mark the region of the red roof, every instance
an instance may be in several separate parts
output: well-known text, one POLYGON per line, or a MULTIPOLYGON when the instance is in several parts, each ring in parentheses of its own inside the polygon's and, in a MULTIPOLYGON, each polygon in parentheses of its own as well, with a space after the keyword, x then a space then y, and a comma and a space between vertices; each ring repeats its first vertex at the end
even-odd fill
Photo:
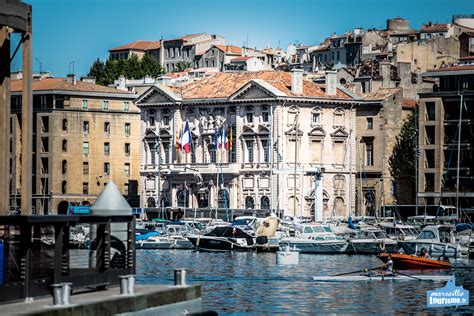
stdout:
POLYGON ((406 98, 402 99, 402 108, 407 109, 414 109, 416 107, 417 103, 418 102, 414 99, 409 99, 406 98))
POLYGON ((113 48, 109 50, 110 52, 114 51, 133 50, 140 50, 145 51, 149 50, 158 49, 160 48, 160 41, 147 41, 142 40, 133 42, 117 47, 113 48))
POLYGON ((256 58, 256 56, 240 56, 242 57, 237 57, 232 59, 231 62, 234 61, 245 61, 252 58, 256 58))
MULTIPOLYGON (((178 89, 172 88, 176 93, 181 94, 183 99, 200 99, 227 98, 229 97, 253 79, 260 79, 277 89, 289 97, 300 97, 291 92, 291 73, 278 71, 258 71, 260 72, 217 73, 214 75, 188 84, 178 89)), ((303 80, 303 94, 301 97, 318 98, 335 99, 352 99, 349 95, 338 89, 335 96, 326 95, 323 89, 324 85, 317 84, 309 81, 303 80)))
POLYGON ((453 66, 443 67, 436 69, 429 69, 428 72, 434 72, 447 71, 451 71, 470 70, 474 70, 474 65, 456 65, 458 66, 453 66))
MULTIPOLYGON (((70 83, 64 78, 45 78, 40 80, 34 80, 32 83, 32 87, 33 91, 40 91, 57 90, 77 92, 106 93, 127 94, 131 93, 126 91, 118 90, 114 88, 107 87, 96 84, 81 81, 77 80, 75 84, 70 83)), ((22 92, 22 80, 11 80, 11 92, 22 92)))
POLYGON ((215 47, 224 52, 224 53, 237 55, 241 55, 242 53, 242 48, 237 46, 229 45, 213 45, 213 47, 215 47))
POLYGON ((464 60, 462 61, 467 60, 474 60, 474 56, 468 56, 460 58, 460 60, 464 60))
POLYGON ((423 24, 421 28, 421 32, 425 33, 438 32, 447 32, 449 28, 448 24, 432 24, 431 22, 427 24, 423 24))

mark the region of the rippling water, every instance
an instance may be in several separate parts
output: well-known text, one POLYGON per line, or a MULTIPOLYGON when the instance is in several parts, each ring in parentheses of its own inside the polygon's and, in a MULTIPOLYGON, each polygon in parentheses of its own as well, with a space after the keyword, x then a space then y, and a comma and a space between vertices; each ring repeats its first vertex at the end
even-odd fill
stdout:
MULTIPOLYGON (((173 284, 173 269, 184 268, 188 269, 188 283, 203 285, 202 296, 203 310, 214 310, 221 314, 319 314, 323 313, 392 314, 398 312, 417 313, 421 312, 458 313, 474 313, 474 269, 456 269, 456 284, 470 290, 470 305, 458 308, 426 309, 426 291, 444 286, 444 282, 439 283, 411 281, 316 283, 311 277, 318 275, 329 275, 377 266, 381 264, 380 260, 373 256, 351 255, 300 255, 300 265, 276 265, 275 254, 247 253, 202 253, 194 251, 181 250, 137 250, 137 282, 149 284, 173 284)), ((457 265, 474 266, 474 261, 457 261, 457 265)), ((447 272, 430 271, 421 273, 453 273, 447 272)))

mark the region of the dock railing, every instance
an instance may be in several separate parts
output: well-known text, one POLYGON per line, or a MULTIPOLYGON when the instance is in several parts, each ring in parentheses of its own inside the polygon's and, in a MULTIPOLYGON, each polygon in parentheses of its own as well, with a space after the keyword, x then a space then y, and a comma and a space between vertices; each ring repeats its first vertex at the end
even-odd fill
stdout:
POLYGON ((135 274, 136 259, 135 254, 135 219, 133 215, 119 216, 106 216, 86 215, 82 216, 68 215, 59 215, 55 216, 0 216, 0 304, 18 300, 28 300, 34 297, 50 295, 52 291, 52 284, 71 283, 73 292, 83 289, 103 289, 108 286, 119 285, 119 276, 135 274))

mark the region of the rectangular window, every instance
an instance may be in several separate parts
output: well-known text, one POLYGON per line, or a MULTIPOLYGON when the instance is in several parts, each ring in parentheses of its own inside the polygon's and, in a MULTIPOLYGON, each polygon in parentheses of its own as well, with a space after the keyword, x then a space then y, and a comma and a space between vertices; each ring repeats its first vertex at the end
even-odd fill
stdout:
POLYGON ((130 136, 130 131, 131 133, 130 128, 130 123, 125 123, 125 136, 130 136))
POLYGON ((150 126, 155 126, 155 117, 154 116, 150 116, 149 120, 150 122, 150 126))
POLYGON ((109 156, 110 154, 110 144, 111 143, 107 142, 105 143, 104 144, 104 155, 109 156))
POLYGON ((124 168, 125 177, 126 176, 130 176, 130 165, 129 163, 125 163, 124 168))
POLYGON ((124 186, 124 194, 126 197, 129 193, 129 183, 125 183, 124 186))
POLYGON ((130 150, 131 146, 130 148, 130 143, 125 143, 125 154, 126 156, 130 156, 130 150))
POLYGON ((169 126, 170 121, 170 117, 168 115, 164 115, 166 116, 163 116, 163 125, 165 126, 169 126))
POLYGON ((262 118, 263 122, 266 122, 266 124, 269 120, 269 113, 267 111, 263 111, 265 112, 262 112, 262 118))
POLYGON ((365 145, 366 149, 366 166, 373 166, 374 158, 373 142, 371 141, 366 141, 365 145))
POLYGON ((216 151, 214 147, 215 146, 211 146, 209 150, 210 160, 211 163, 216 163, 216 151))
POLYGON ((162 163, 167 164, 169 164, 170 150, 170 144, 168 143, 163 143, 163 155, 161 159, 162 159, 162 163))
POLYGON ((110 135, 110 122, 104 122, 104 133, 108 135, 110 135))
POLYGON ((89 132, 89 123, 88 121, 84 121, 83 124, 83 132, 84 134, 88 134, 89 132))
POLYGON ((109 110, 109 101, 107 100, 103 100, 102 103, 102 110, 107 111, 109 110))
POLYGON ((319 124, 320 122, 320 113, 312 113, 312 124, 315 125, 319 124))
POLYGON ((88 110, 88 100, 82 100, 82 110, 88 110))
POLYGON ((110 175, 110 163, 106 162, 105 164, 104 162, 104 175, 110 175))
POLYGON ((253 112, 248 112, 246 113, 247 123, 251 124, 252 122, 253 124, 253 112))
POLYGON ((246 140, 247 154, 247 162, 252 163, 254 160, 253 141, 249 140, 247 142, 246 140))
POLYGON ((123 103, 124 107, 124 112, 129 112, 129 101, 124 101, 124 105, 123 103))
POLYGON ((89 163, 87 162, 83 162, 83 175, 88 175, 89 173, 89 163))
POLYGON ((429 121, 434 121, 435 119, 435 110, 436 112, 435 106, 435 102, 426 102, 426 120, 429 121))
POLYGON ((268 142, 267 140, 263 140, 261 141, 262 145, 263 153, 263 158, 264 162, 268 163, 269 161, 269 149, 268 142))
POLYGON ((367 129, 373 129, 373 118, 367 118, 367 129))
POLYGON ((89 142, 83 142, 83 153, 84 155, 88 155, 89 153, 89 142))
POLYGON ((83 184, 83 194, 89 194, 89 183, 85 182, 83 184))

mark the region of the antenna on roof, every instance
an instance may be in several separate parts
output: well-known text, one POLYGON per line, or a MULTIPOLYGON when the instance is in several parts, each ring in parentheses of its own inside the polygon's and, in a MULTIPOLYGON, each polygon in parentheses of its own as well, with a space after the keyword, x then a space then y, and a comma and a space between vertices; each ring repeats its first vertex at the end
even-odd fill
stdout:
POLYGON ((67 74, 75 74, 75 62, 78 62, 78 60, 72 60, 74 61, 70 61, 69 64, 69 73, 67 74), (72 66, 72 73, 71 70, 71 64, 72 66))
POLYGON ((38 58, 36 58, 37 63, 38 61, 39 67, 39 71, 40 69, 39 73, 42 74, 43 73, 42 68, 42 61, 38 58))

